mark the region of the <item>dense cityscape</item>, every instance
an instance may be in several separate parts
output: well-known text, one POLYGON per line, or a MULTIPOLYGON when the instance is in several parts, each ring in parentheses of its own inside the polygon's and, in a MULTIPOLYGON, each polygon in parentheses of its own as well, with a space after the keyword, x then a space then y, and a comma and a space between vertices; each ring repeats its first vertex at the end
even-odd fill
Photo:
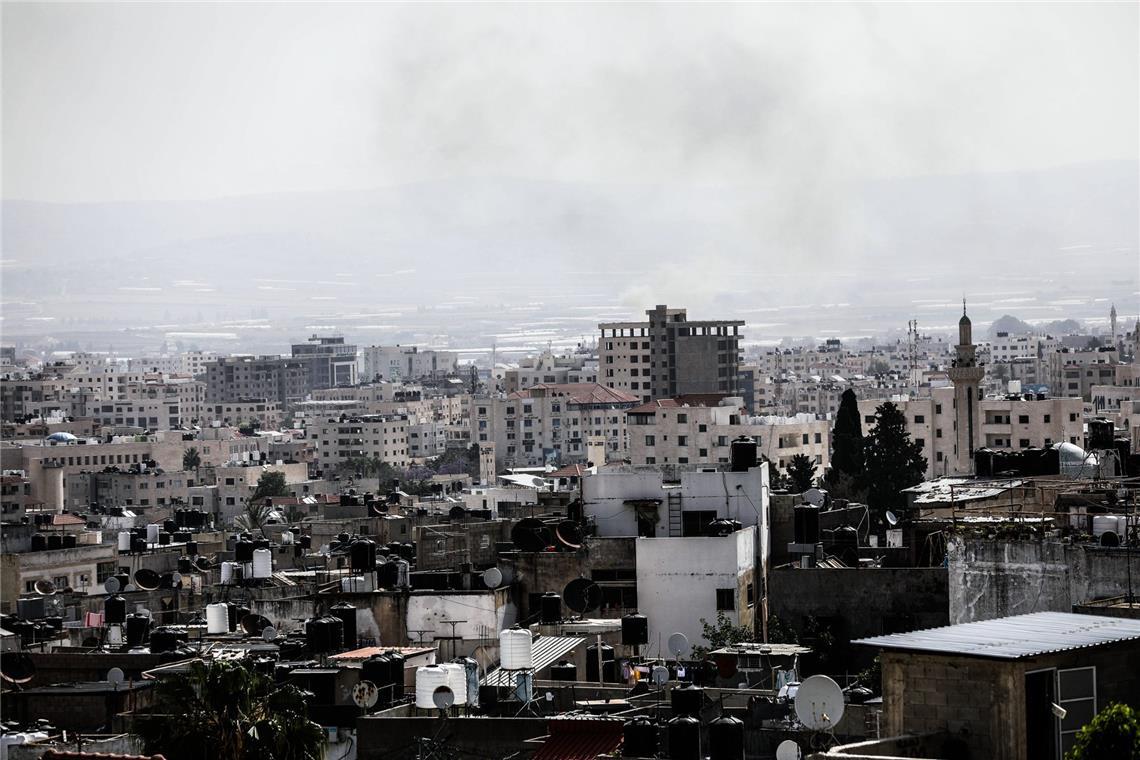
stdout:
POLYGON ((1140 760, 1140 3, 1125 1, 631 3, 3 1, 0 23, 0 760, 1140 760))

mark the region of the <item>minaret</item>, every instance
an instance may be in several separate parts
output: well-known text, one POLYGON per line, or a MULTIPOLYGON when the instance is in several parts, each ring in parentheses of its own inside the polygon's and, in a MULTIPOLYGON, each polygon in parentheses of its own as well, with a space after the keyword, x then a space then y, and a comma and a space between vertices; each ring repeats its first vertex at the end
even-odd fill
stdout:
POLYGON ((1117 312, 1113 303, 1110 310, 1110 319, 1111 341, 1110 345, 1119 351, 1121 347, 1117 329, 1117 312))
POLYGON ((959 341, 956 347, 956 357, 948 374, 954 385, 955 391, 954 411, 955 415, 955 467, 957 474, 972 474, 974 470, 973 454, 978 442, 977 436, 981 427, 978 421, 980 395, 979 388, 984 375, 984 368, 977 365, 976 347, 972 342, 972 324, 966 313, 966 304, 963 298, 963 314, 959 322, 959 341))

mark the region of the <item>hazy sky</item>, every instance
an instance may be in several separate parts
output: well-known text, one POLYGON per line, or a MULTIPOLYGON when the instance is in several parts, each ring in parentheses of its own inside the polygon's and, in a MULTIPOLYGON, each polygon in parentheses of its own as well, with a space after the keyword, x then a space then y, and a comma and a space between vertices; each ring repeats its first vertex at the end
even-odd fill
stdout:
POLYGON ((379 187, 449 177, 502 176, 610 183, 746 183, 769 177, 802 182, 1049 167, 1097 159, 1138 159, 1140 3, 1074 3, 818 5, 442 5, 149 3, 3 3, 3 198, 58 201, 199 198, 268 192, 379 187))

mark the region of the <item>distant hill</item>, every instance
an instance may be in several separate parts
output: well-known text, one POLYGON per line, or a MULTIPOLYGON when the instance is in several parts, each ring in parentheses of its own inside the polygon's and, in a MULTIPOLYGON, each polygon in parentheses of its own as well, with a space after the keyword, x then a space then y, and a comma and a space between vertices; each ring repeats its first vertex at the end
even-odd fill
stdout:
POLYGON ((989 332, 989 337, 992 339, 996 337, 998 333, 1007 333, 1012 335, 1023 334, 1031 334, 1037 332, 1036 328, 1029 324, 1011 315, 1006 314, 994 321, 991 326, 989 332))

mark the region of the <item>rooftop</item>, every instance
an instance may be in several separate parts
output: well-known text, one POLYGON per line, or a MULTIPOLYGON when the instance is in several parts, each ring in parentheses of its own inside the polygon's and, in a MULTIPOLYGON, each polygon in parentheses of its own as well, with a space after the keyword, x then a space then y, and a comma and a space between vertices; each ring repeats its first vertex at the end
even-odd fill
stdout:
POLYGON ((540 397, 567 397, 571 402, 583 404, 616 403, 635 403, 641 398, 619 390, 612 389, 597 383, 566 383, 564 384, 538 384, 526 389, 514 392, 507 397, 511 399, 522 399, 540 397))
POLYGON ((852 643, 876 646, 888 650, 905 650, 1001 659, 1020 659, 1053 653, 1140 639, 1140 620, 1056 612, 1038 612, 983 621, 862 639, 852 643))

